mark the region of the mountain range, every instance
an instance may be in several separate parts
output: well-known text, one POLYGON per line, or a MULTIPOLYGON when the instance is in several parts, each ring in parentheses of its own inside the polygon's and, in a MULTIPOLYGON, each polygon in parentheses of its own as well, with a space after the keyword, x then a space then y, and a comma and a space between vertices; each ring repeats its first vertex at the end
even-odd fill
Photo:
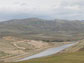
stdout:
POLYGON ((49 42, 54 41, 54 42, 56 41, 60 42, 65 41, 69 41, 83 39, 84 35, 84 23, 83 21, 75 20, 66 20, 58 19, 52 20, 48 20, 36 18, 27 18, 23 19, 15 19, 6 21, 0 22, 0 37, 8 36, 21 37, 19 38, 30 39, 37 40, 41 40, 49 42))

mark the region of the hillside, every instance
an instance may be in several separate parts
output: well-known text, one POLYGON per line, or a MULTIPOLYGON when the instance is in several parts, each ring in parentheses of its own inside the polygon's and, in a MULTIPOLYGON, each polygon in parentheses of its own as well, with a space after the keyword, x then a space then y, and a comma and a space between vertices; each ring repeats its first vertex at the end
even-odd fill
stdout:
POLYGON ((41 40, 49 42, 53 41, 54 42, 58 41, 60 42, 65 41, 69 41, 83 39, 84 35, 84 23, 83 21, 73 20, 75 21, 65 20, 56 19, 54 20, 47 20, 35 18, 30 18, 26 19, 17 19, 1 22, 0 23, 0 37, 9 36, 13 36, 22 38, 26 39, 41 40))
POLYGON ((52 45, 46 42, 39 41, 31 40, 26 40, 14 37, 9 36, 5 37, 4 37, 0 39, 0 59, 4 57, 7 57, 21 55, 27 53, 31 53, 32 50, 34 53, 34 49, 35 51, 40 49, 40 50, 50 47, 48 46, 52 45), (38 45, 38 46, 37 47, 37 45, 38 45))
POLYGON ((83 51, 84 51, 84 40, 80 40, 76 45, 64 50, 64 52, 70 52, 68 53, 72 52, 83 51))

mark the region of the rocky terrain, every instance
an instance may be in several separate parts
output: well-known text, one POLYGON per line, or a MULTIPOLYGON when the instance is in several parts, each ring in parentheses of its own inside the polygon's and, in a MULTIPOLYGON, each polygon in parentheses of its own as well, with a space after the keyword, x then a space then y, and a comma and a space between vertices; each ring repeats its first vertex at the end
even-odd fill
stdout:
POLYGON ((8 56, 11 54, 12 55, 18 55, 19 53, 19 55, 22 54, 23 54, 28 51, 42 48, 45 48, 49 46, 49 44, 45 42, 32 40, 31 40, 17 39, 17 38, 9 36, 5 37, 3 37, 0 41, 0 50, 2 54, 2 51, 4 55, 5 53, 9 55, 8 56))

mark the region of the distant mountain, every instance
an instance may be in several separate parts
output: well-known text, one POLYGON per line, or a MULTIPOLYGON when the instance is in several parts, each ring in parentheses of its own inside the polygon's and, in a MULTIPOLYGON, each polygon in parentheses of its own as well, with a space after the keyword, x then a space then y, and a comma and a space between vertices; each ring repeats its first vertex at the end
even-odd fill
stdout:
POLYGON ((84 21, 84 20, 80 20, 80 21, 84 21))
POLYGON ((59 42, 63 41, 67 41, 76 40, 83 39, 84 35, 84 23, 83 21, 73 20, 74 21, 66 20, 62 20, 58 19, 52 20, 47 20, 36 18, 29 18, 27 19, 15 19, 7 21, 1 22, 0 23, 0 37, 7 36, 12 36, 19 37, 27 39, 43 40, 46 41, 61 41, 59 42))

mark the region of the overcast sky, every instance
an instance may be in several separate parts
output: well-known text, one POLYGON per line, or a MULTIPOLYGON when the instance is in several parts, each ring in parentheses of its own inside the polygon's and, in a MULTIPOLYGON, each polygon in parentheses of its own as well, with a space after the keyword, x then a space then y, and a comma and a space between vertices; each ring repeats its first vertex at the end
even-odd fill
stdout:
POLYGON ((84 20, 84 0, 0 0, 0 20, 15 19, 19 18, 36 17, 48 19, 77 19, 84 20))

